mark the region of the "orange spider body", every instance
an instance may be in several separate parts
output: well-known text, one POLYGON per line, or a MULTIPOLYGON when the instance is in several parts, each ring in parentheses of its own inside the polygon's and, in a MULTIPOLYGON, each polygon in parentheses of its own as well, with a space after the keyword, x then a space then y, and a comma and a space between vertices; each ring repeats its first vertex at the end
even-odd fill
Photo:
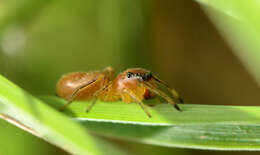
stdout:
MULTIPOLYGON (((134 69, 129 69, 118 75, 115 79, 112 86, 112 91, 116 92, 116 93, 118 97, 119 95, 123 102, 129 103, 132 102, 136 102, 125 90, 131 91, 133 93, 137 96, 139 100, 148 99, 153 97, 154 95, 153 93, 148 90, 148 89, 141 85, 140 86, 141 81, 140 81, 136 78, 126 77, 127 73, 132 73, 132 75, 136 75, 137 72, 140 76, 147 74, 145 73, 149 72, 145 70, 140 68, 132 68, 134 69)), ((149 83, 150 83, 155 87, 157 88, 157 86, 154 79, 149 79, 149 83)))
POLYGON ((58 82, 56 86, 56 91, 57 95, 67 100, 71 98, 73 93, 78 93, 74 96, 73 100, 88 100, 93 98, 94 93, 98 91, 103 85, 107 85, 112 79, 114 75, 114 71, 112 67, 107 67, 104 71, 84 72, 73 72, 62 76, 60 80, 58 82))
MULTIPOLYGON (((62 110, 74 100, 88 100, 92 99, 92 103, 87 110, 87 113, 91 109, 95 102, 97 98, 104 101, 116 101, 122 99, 122 101, 127 103, 134 102, 138 103, 149 117, 151 116, 142 102, 144 99, 148 99, 158 95, 164 98, 178 110, 180 110, 176 103, 168 96, 163 92, 159 90, 157 86, 157 82, 161 83, 168 87, 168 86, 158 79, 151 74, 151 72, 141 68, 134 68, 128 69, 120 74, 114 79, 114 69, 111 67, 107 67, 104 71, 86 72, 76 72, 68 74, 62 77, 56 85, 56 89, 57 95, 67 100, 69 102, 60 109, 62 110)), ((175 90, 173 94, 181 103, 182 101, 175 90)))

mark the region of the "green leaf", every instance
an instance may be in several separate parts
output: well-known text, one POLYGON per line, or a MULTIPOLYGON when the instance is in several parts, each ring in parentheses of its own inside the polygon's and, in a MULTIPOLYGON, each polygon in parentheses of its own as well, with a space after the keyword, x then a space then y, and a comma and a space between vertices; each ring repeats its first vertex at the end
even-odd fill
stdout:
MULTIPOLYGON (((121 102, 104 102, 98 101, 90 113, 86 113, 85 111, 89 104, 89 102, 82 102, 76 101, 71 104, 63 113, 82 123, 90 131, 104 136, 135 141, 152 144, 164 146, 187 148, 209 149, 216 150, 260 150, 260 107, 252 106, 224 106, 202 105, 196 105, 186 104, 180 105, 182 112, 178 112, 171 106, 167 104, 159 104, 153 107, 148 108, 153 118, 148 118, 139 105, 134 103, 128 104, 121 102)), ((55 108, 61 107, 66 101, 63 100, 56 97, 41 97, 44 101, 55 108)))
POLYGON ((94 137, 88 134, 79 124, 74 122, 65 116, 55 110, 40 100, 32 96, 6 79, 0 75, 0 117, 5 120, 35 135, 53 144, 58 146, 71 153, 76 154, 104 154, 109 152, 113 154, 123 154, 102 140, 94 137))
POLYGON ((233 49, 235 54, 238 56, 245 66, 253 76, 260 86, 260 43, 259 45, 260 39, 260 22, 259 18, 260 10, 260 5, 259 0, 252 0, 248 1, 238 0, 231 0, 227 1, 223 0, 197 0, 203 7, 206 13, 214 23, 226 39, 233 49))

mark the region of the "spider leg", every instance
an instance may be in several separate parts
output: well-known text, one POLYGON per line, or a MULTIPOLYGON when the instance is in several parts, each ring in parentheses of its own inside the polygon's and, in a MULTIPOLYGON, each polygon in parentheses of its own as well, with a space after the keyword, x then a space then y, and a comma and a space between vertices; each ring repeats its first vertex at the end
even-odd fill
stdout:
POLYGON ((138 99, 140 98, 136 95, 135 94, 135 93, 128 89, 124 89, 123 92, 129 95, 135 102, 139 104, 149 118, 153 117, 151 115, 144 104, 141 100, 142 99, 138 99))
POLYGON ((147 82, 145 83, 141 83, 141 85, 148 89, 150 91, 154 93, 168 101, 168 103, 175 107, 178 111, 182 111, 181 110, 177 104, 167 95, 163 92, 155 88, 153 87, 155 86, 153 86, 147 82))
POLYGON ((87 114, 92 108, 95 104, 97 99, 96 95, 91 102, 91 103, 88 107, 86 111, 87 114))
POLYGON ((103 85, 103 87, 94 93, 93 97, 94 95, 94 97, 91 103, 88 108, 87 107, 86 113, 90 112, 90 111, 95 104, 97 99, 99 95, 103 92, 110 86, 111 86, 112 82, 110 81, 107 85, 103 85))
POLYGON ((64 111, 66 107, 72 103, 74 100, 76 96, 77 98, 78 93, 85 88, 89 86, 98 80, 97 76, 96 78, 95 78, 89 82, 85 84, 74 90, 70 97, 69 96, 68 102, 59 109, 60 111, 64 111))
POLYGON ((184 103, 184 101, 183 100, 175 89, 169 87, 168 84, 163 81, 157 77, 153 75, 152 74, 153 79, 156 79, 154 80, 163 85, 170 91, 174 98, 176 98, 180 103, 184 103))

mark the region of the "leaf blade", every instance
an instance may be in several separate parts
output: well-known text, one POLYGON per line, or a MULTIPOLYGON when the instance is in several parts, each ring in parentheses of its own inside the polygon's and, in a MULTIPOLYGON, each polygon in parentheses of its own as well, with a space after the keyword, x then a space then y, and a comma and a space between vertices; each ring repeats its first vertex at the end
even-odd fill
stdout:
POLYGON ((128 140, 138 142, 162 146, 184 148, 200 149, 213 150, 260 150, 260 143, 259 136, 255 136, 260 134, 259 133, 260 126, 234 125, 215 124, 199 125, 188 125, 162 126, 145 126, 129 124, 111 123, 106 122, 100 123, 97 122, 83 121, 82 124, 85 125, 88 130, 96 134, 99 134, 107 137, 111 137, 124 140, 128 140))
MULTIPOLYGON (((147 117, 143 110, 136 104, 134 103, 127 104, 120 101, 118 102, 105 102, 97 101, 91 112, 87 113, 85 111, 88 106, 91 102, 74 101, 64 112, 65 114, 73 118, 76 118, 83 121, 86 120, 106 121, 128 123, 150 125, 190 125, 199 123, 202 124, 207 124, 211 123, 222 124, 228 123, 233 124, 239 123, 248 124, 260 123, 260 107, 256 106, 225 106, 203 105, 179 104, 182 110, 182 112, 177 111, 171 106, 167 104, 159 104, 153 107, 149 107, 148 109, 152 116, 152 118, 147 117)), ((63 105, 67 101, 54 97, 42 97, 41 98, 51 106, 57 109, 63 105)))
MULTIPOLYGON (((90 113, 85 113, 85 110, 90 103, 75 101, 75 103, 71 104, 64 113, 85 126, 88 131, 104 136, 109 137, 126 140, 130 140, 145 143, 163 146, 200 149, 221 150, 260 150, 260 108, 256 106, 225 106, 203 105, 196 105, 186 104, 180 105, 182 112, 179 112, 166 104, 160 104, 154 107, 148 107, 153 118, 148 118, 141 108, 136 104, 128 104, 121 102, 113 102, 109 103, 98 101, 93 109, 90 113)), ((61 106, 67 102, 63 100, 55 97, 41 97, 45 102, 58 109, 61 106)))

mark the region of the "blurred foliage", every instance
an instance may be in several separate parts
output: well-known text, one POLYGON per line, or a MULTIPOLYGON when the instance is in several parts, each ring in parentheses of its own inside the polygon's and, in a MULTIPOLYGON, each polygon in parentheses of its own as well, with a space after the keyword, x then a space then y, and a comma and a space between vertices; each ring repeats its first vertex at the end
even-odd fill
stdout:
POLYGON ((260 43, 259 45, 260 39, 260 22, 259 17, 260 11, 260 4, 258 0, 243 1, 231 0, 227 2, 223 0, 197 0, 203 5, 206 12, 211 18, 218 28, 221 30, 222 34, 226 37, 234 51, 235 54, 238 55, 246 67, 251 73, 254 77, 260 86, 260 43))
POLYGON ((0 135, 1 139, 0 144, 0 154, 3 155, 17 155, 19 154, 34 155, 36 151, 38 155, 54 154, 58 155, 61 154, 67 154, 61 150, 58 149, 52 145, 45 142, 46 141, 41 140, 38 138, 8 123, 3 120, 0 120, 0 135))

